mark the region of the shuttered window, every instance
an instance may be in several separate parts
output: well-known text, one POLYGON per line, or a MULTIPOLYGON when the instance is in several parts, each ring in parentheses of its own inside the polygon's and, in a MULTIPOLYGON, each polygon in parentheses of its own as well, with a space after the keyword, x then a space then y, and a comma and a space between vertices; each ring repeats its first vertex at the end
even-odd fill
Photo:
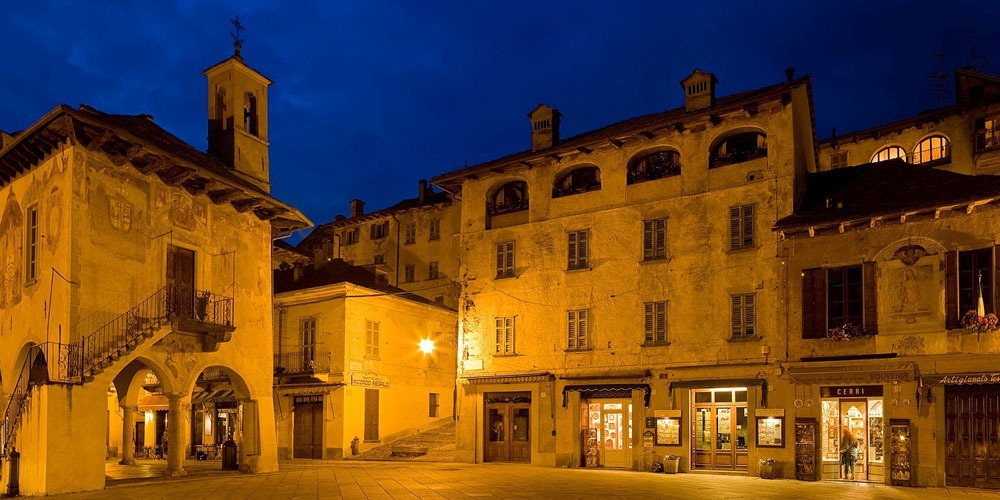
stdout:
POLYGON ((730 244, 730 249, 737 249, 750 248, 754 246, 754 204, 735 206, 729 208, 729 216, 730 222, 729 226, 730 244))
POLYGON ((975 250, 958 252, 958 287, 959 293, 958 297, 959 309, 956 317, 961 318, 966 312, 977 309, 979 294, 979 284, 981 279, 983 299, 986 313, 994 312, 994 306, 992 298, 993 280, 992 263, 993 251, 992 247, 975 250))
POLYGON ((373 240, 385 238, 388 234, 388 228, 389 224, 388 221, 384 221, 380 222, 374 223, 370 226, 370 239, 373 240))
POLYGON ((380 355, 379 350, 379 323, 374 321, 366 320, 366 334, 365 355, 369 358, 378 359, 380 355))
POLYGON ((731 295, 731 314, 732 336, 735 339, 756 336, 756 294, 750 293, 748 294, 739 294, 731 295))
POLYGON ((802 338, 825 338, 831 329, 849 324, 864 330, 867 334, 874 335, 878 333, 878 327, 876 287, 876 271, 875 262, 866 262, 859 265, 825 269, 817 268, 803 270, 802 294, 802 338))
POLYGON ((665 248, 666 218, 660 218, 658 219, 648 220, 644 221, 643 242, 643 260, 650 260, 663 259, 666 255, 665 248))
POLYGON ((666 329, 666 309, 667 301, 644 302, 644 318, 645 344, 663 344, 667 342, 666 329))
POLYGON ((587 308, 579 310, 571 310, 567 311, 568 340, 567 348, 570 350, 581 350, 590 348, 589 337, 589 316, 587 308))
POLYGON ((416 233, 416 224, 411 222, 406 224, 405 229, 405 239, 404 244, 411 244, 415 243, 416 233))
POLYGON ((495 353, 499 355, 511 355, 515 354, 515 323, 513 317, 496 317, 496 342, 495 353))
POLYGON ((849 324, 859 327, 863 327, 863 291, 862 266, 856 265, 827 269, 827 311, 828 329, 849 324))
POLYGON ((589 238, 587 230, 568 232, 568 263, 567 267, 569 270, 584 269, 588 267, 589 254, 588 243, 589 238))
POLYGON ((404 282, 409 283, 414 282, 415 278, 415 264, 405 264, 404 269, 404 282))
POLYGON ((429 223, 429 240, 436 240, 440 239, 440 220, 436 219, 432 219, 429 223))
POLYGON ((432 261, 428 263, 428 280, 435 280, 440 278, 439 265, 438 261, 432 261))
POLYGON ((437 418, 439 415, 439 393, 429 393, 429 410, 428 414, 429 418, 437 418))
POLYGON ((496 251, 496 279, 514 277, 514 242, 510 241, 497 244, 496 251))

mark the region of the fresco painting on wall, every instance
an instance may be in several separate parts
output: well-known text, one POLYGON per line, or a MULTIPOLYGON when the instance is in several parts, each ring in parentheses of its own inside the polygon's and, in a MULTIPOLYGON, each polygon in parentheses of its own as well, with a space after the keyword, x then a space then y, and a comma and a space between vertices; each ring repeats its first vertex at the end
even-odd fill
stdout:
POLYGON ((21 270, 21 254, 23 234, 23 217, 20 205, 12 192, 8 197, 2 216, 0 216, 0 263, 3 267, 0 273, 0 309, 5 309, 17 305, 21 300, 22 287, 21 270))

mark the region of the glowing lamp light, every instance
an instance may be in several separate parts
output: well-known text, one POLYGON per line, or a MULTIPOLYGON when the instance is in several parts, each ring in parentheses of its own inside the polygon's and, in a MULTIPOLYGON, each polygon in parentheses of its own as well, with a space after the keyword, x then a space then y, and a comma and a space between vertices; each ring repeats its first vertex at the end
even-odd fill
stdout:
POLYGON ((424 354, 428 354, 432 353, 435 347, 433 340, 428 339, 424 339, 419 342, 419 348, 424 354))

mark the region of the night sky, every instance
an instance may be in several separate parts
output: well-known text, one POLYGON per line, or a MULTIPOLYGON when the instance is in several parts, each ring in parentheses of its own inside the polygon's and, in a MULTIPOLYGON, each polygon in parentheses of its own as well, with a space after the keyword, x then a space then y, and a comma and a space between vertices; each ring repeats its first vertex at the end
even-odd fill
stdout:
POLYGON ((951 83, 953 67, 970 65, 970 48, 987 57, 987 69, 1000 75, 1000 2, 815 2, 610 1, 370 1, 67 1, 37 2, 0 0, 0 130, 19 131, 59 104, 87 104, 109 113, 152 114, 158 124, 203 151, 206 146, 206 82, 201 71, 233 54, 230 19, 238 15, 245 26, 244 61, 274 81, 269 94, 272 193, 321 224, 348 210, 349 199, 362 198, 371 212, 417 194, 417 180, 529 148, 530 130, 526 113, 541 101, 563 112, 564 138, 624 119, 684 105, 679 81, 697 67, 717 74, 719 96, 781 82, 786 66, 813 76, 817 133, 820 138, 898 119, 938 105, 929 74, 943 68, 951 83))

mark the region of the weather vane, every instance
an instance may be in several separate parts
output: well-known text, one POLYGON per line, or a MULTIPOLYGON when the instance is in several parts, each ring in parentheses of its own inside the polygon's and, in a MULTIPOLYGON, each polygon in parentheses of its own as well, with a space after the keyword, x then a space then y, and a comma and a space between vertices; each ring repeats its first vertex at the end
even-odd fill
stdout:
POLYGON ((231 33, 234 43, 234 49, 236 57, 240 57, 241 48, 244 40, 242 39, 241 35, 245 28, 240 22, 239 18, 238 16, 230 21, 233 24, 235 31, 231 33))

